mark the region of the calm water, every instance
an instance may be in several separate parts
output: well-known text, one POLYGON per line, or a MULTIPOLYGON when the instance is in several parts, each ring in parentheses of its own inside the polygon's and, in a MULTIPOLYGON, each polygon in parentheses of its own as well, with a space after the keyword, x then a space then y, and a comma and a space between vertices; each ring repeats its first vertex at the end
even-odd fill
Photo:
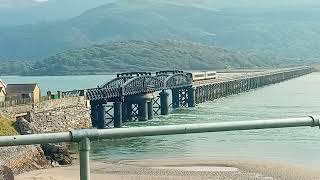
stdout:
POLYGON ((104 83, 109 81, 115 77, 111 75, 88 75, 86 76, 22 76, 24 77, 18 76, 0 76, 0 77, 4 82, 12 84, 15 83, 36 83, 40 86, 42 93, 46 94, 47 91, 55 92, 59 90, 65 91, 77 89, 93 88, 104 83))
MULTIPOLYGON (((152 137, 144 137, 103 141, 93 144, 92 156, 97 159, 123 159, 170 158, 180 158, 184 157, 193 158, 218 157, 256 159, 271 160, 302 164, 308 166, 320 167, 320 158, 318 154, 320 151, 320 130, 317 128, 307 128, 296 128, 229 132, 225 132, 185 135, 164 136, 152 137)), ((305 76, 278 84, 269 86, 241 94, 219 99, 212 102, 201 104, 194 108, 174 110, 169 116, 162 117, 158 117, 151 121, 127 124, 127 126, 143 126, 210 122, 218 122, 272 118, 281 118, 314 115, 320 115, 320 73, 316 73, 305 76)), ((41 88, 54 90, 61 89, 70 89, 92 87, 102 83, 107 80, 113 78, 110 76, 69 76, 65 77, 1 77, 7 81, 21 82, 26 80, 39 82, 41 88)))

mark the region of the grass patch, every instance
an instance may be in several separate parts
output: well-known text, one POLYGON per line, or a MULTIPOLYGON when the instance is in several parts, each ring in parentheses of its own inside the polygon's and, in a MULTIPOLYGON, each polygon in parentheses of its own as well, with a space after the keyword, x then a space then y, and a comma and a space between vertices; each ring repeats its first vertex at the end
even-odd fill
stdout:
POLYGON ((1 114, 0 116, 0 136, 10 135, 14 135, 18 134, 15 128, 15 121, 6 117, 2 116, 1 114))

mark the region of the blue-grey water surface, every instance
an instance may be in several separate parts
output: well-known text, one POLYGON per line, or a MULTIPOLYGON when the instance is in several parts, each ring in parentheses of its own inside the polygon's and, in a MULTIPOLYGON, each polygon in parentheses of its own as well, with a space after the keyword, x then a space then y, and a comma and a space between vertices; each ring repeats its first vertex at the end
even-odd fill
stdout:
MULTIPOLYGON (((92 157, 96 159, 148 159, 153 158, 157 159, 176 158, 207 158, 217 157, 271 160, 293 163, 313 167, 320 167, 320 158, 318 154, 320 151, 320 132, 319 128, 314 128, 307 127, 303 128, 295 128, 264 130, 241 131, 198 134, 165 136, 132 138, 102 141, 93 144, 92 153, 92 157)), ((314 73, 302 77, 237 95, 232 96, 201 104, 194 108, 178 109, 172 111, 170 115, 157 117, 153 121, 129 123, 125 125, 130 127, 137 126, 143 126, 177 124, 233 121, 276 118, 296 117, 314 115, 320 115, 320 73, 314 73)), ((77 76, 43 77, 0 77, 9 83, 20 82, 38 82, 43 91, 50 90, 54 91, 67 89, 90 88, 102 83, 112 78, 112 76, 105 75, 103 76, 77 76)))

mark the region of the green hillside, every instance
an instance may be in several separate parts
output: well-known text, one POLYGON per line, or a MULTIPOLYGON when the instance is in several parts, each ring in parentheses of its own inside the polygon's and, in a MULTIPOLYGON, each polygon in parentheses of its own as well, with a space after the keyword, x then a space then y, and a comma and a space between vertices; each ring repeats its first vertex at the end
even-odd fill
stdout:
POLYGON ((253 67, 270 66, 271 63, 263 61, 256 57, 237 52, 230 51, 220 48, 197 43, 164 40, 159 42, 147 41, 132 41, 114 42, 101 45, 98 45, 66 51, 37 62, 10 62, 10 64, 0 63, 0 72, 5 72, 5 74, 12 72, 25 75, 59 75, 82 74, 96 74, 125 71, 151 71, 167 69, 203 70, 208 69, 235 68, 244 68, 253 67))
POLYGON ((17 60, 24 59, 43 59, 65 50, 84 47, 91 45, 115 41, 140 40, 149 40, 156 41, 166 39, 172 39, 182 41, 191 41, 220 46, 232 50, 254 53, 261 57, 315 58, 320 56, 320 39, 318 35, 320 31, 319 13, 319 3, 312 6, 292 6, 286 4, 278 7, 276 3, 270 3, 264 0, 259 7, 255 8, 259 3, 243 0, 239 4, 220 1, 201 1, 201 4, 191 0, 170 1, 166 0, 157 1, 145 0, 120 0, 87 11, 77 17, 64 21, 21 26, 13 28, 0 28, 0 59, 13 59, 17 60))

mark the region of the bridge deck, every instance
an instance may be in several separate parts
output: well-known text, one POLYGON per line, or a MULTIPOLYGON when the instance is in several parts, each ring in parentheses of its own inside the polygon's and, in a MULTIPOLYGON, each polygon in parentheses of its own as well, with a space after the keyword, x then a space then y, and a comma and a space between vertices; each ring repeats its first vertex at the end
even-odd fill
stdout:
POLYGON ((164 90, 181 88, 194 87, 204 86, 212 84, 218 84, 230 81, 241 80, 264 76, 269 77, 275 75, 278 75, 282 73, 293 73, 301 71, 311 71, 311 67, 300 67, 298 68, 288 68, 268 70, 268 69, 249 70, 247 71, 243 70, 225 71, 219 71, 217 74, 217 78, 213 79, 197 81, 192 82, 191 78, 185 73, 179 73, 168 75, 165 74, 160 76, 158 75, 152 75, 151 74, 136 77, 132 76, 124 76, 118 77, 101 87, 87 90, 87 95, 90 100, 95 100, 126 96, 138 94, 143 93, 147 93, 164 90))

